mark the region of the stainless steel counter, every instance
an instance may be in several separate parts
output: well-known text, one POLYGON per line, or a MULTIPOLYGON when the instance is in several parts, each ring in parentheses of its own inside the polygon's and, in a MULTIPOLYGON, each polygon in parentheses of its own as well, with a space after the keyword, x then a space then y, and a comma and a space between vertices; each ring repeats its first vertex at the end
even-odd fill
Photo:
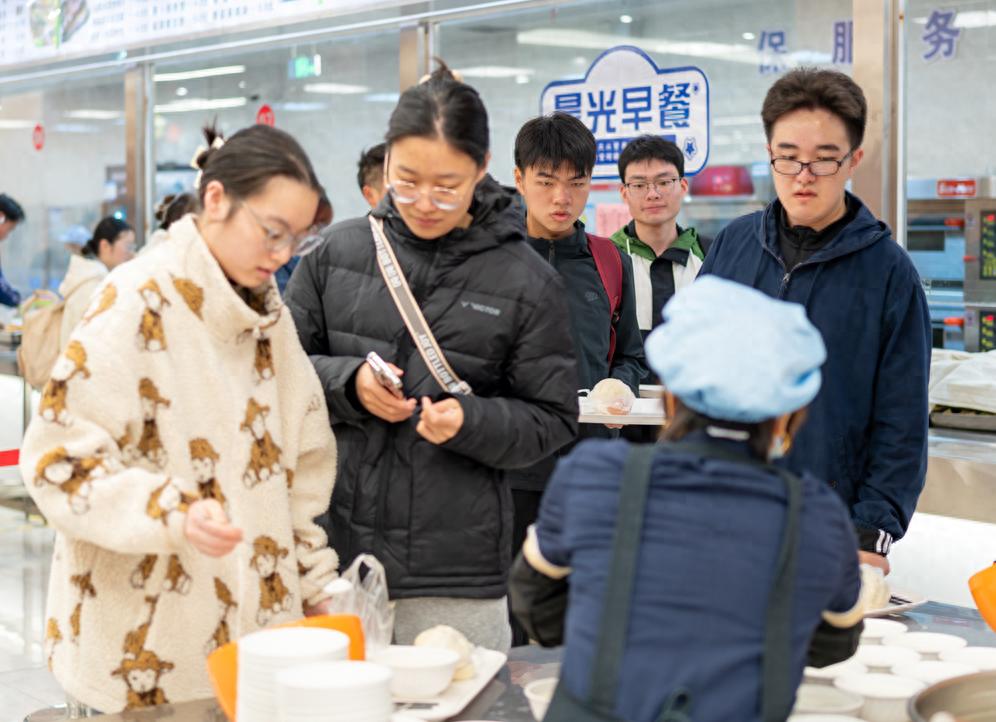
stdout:
POLYGON ((17 362, 16 349, 0 345, 0 375, 19 376, 19 370, 17 362))
POLYGON ((929 441, 929 458, 926 484, 918 504, 917 511, 979 522, 996 523, 996 434, 991 434, 935 428, 931 430, 929 441))
MULTIPOLYGON (((562 649, 545 649, 534 646, 513 648, 507 664, 477 699, 454 720, 493 720, 497 722, 532 722, 532 717, 522 688, 531 681, 558 675, 562 649)), ((988 628, 975 610, 949 605, 931 603, 915 611, 895 618, 905 623, 912 630, 942 632, 964 637, 972 646, 996 646, 996 634, 988 628)), ((98 717, 108 722, 148 722, 169 720, 173 722, 228 722, 212 699, 182 704, 170 705, 142 712, 98 717)))

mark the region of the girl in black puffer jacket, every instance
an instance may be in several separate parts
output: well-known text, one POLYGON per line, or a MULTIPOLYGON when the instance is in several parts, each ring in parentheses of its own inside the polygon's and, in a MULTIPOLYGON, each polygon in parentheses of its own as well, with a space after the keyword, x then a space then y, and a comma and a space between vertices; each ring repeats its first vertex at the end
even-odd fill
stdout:
POLYGON ((323 247, 300 262, 285 296, 304 344, 323 384, 339 450, 339 472, 329 515, 322 520, 344 567, 359 553, 372 553, 384 563, 396 609, 396 640, 408 644, 422 630, 442 622, 458 628, 475 643, 499 650, 510 642, 505 595, 511 548, 512 506, 504 471, 531 465, 571 441, 577 432, 576 372, 563 285, 554 269, 524 243, 520 211, 513 207, 514 195, 485 174, 489 158, 487 114, 477 93, 442 67, 426 82, 403 93, 389 123, 385 177, 389 193, 375 210, 427 322, 457 375, 472 387, 474 395, 451 397, 434 379, 415 346, 388 291, 376 261, 372 232, 367 218, 349 220, 329 228, 323 247), (372 350, 391 363, 404 382, 404 399, 396 398, 378 383, 364 357, 372 350))

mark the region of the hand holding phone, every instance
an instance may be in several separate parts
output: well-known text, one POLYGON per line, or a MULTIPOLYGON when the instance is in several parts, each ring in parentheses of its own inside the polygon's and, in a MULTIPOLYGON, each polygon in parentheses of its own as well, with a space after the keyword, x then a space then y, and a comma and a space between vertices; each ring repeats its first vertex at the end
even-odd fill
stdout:
POLYGON ((375 352, 369 352, 365 360, 370 366, 378 382, 387 389, 395 396, 400 399, 404 399, 403 384, 400 378, 384 360, 375 352))
POLYGON ((355 381, 357 396, 362 406, 374 416, 390 423, 397 423, 410 419, 417 405, 414 399, 405 399, 401 380, 402 370, 385 362, 376 354, 370 354, 357 372, 355 381))

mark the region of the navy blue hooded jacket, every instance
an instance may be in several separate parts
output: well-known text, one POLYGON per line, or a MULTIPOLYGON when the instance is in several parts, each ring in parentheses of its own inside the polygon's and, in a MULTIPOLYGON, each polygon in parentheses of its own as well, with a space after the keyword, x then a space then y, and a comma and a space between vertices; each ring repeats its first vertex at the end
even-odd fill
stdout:
POLYGON ((21 294, 4 278, 2 271, 0 271, 0 304, 8 306, 15 307, 19 305, 22 299, 21 294))
POLYGON ((877 220, 858 199, 848 193, 848 202, 860 206, 856 217, 822 248, 787 274, 778 246, 778 221, 782 206, 777 200, 761 211, 736 219, 716 237, 700 275, 713 274, 754 287, 770 296, 804 305, 809 318, 823 336, 828 351, 821 392, 809 407, 808 419, 795 440, 786 465, 797 473, 808 471, 833 486, 849 508, 864 550, 886 553, 892 540, 904 536, 923 486, 927 467, 928 381, 931 346, 930 317, 921 281, 907 253, 894 242, 888 226, 877 220))

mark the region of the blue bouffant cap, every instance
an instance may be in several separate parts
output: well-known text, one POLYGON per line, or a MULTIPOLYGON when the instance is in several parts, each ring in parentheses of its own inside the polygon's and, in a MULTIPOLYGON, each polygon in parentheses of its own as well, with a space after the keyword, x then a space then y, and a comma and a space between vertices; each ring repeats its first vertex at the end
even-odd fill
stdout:
POLYGON ((665 323, 654 330, 646 339, 646 355, 650 366, 667 389, 691 409, 713 419, 747 423, 756 423, 798 410, 813 400, 821 387, 821 367, 827 356, 821 335, 808 319, 802 305, 775 300, 752 288, 707 275, 674 296, 662 311, 665 323))

